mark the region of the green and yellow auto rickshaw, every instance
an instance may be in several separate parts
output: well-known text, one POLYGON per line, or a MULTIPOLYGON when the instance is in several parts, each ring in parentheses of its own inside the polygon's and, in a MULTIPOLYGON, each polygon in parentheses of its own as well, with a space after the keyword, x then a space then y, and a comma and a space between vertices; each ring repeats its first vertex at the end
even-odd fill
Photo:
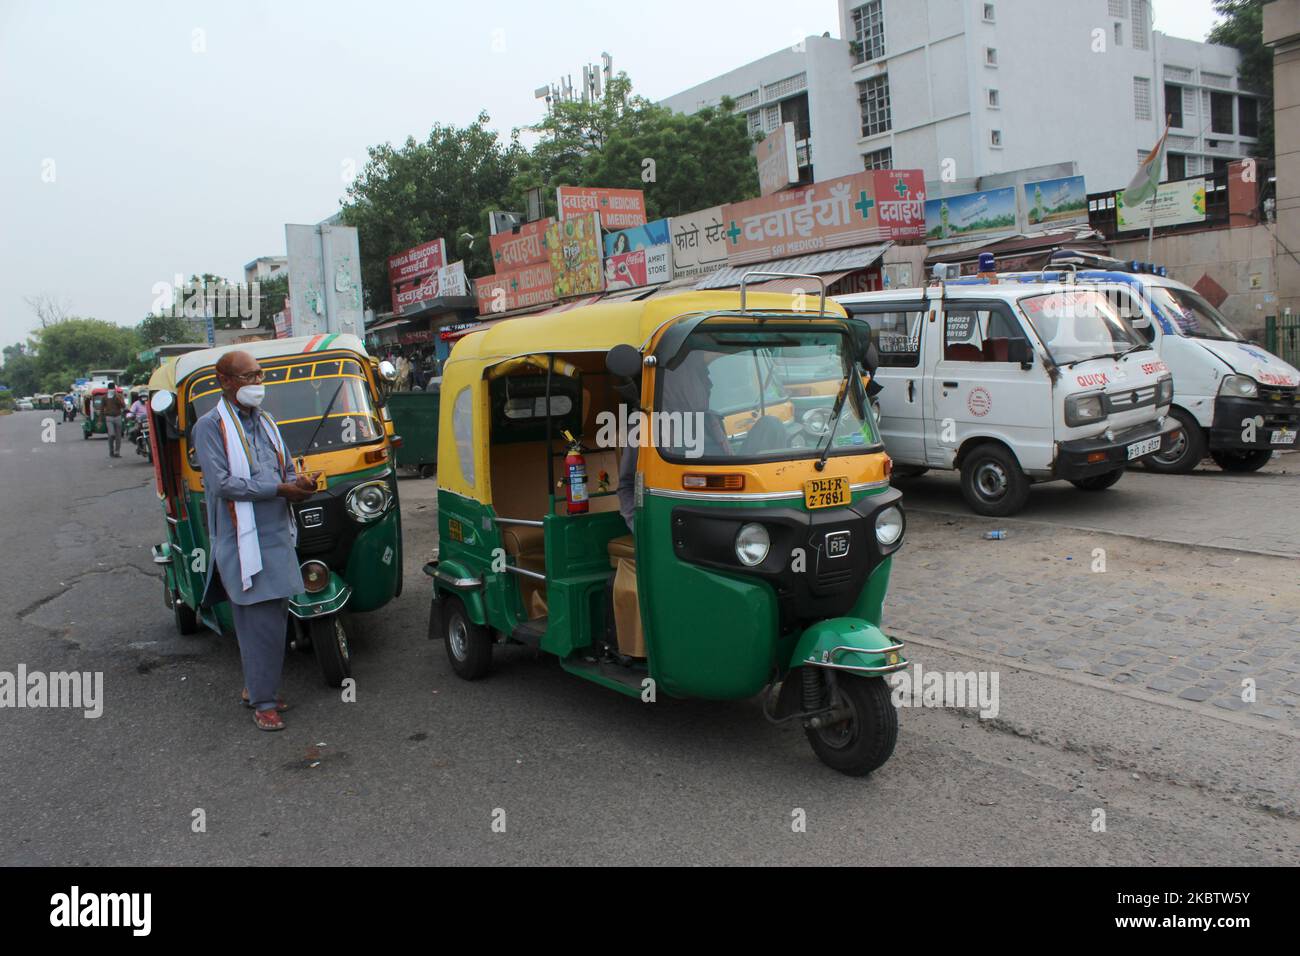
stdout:
MULTIPOLYGON (((106 435, 108 430, 103 410, 104 401, 110 391, 106 388, 100 387, 91 389, 83 395, 82 404, 82 411, 84 416, 82 425, 83 439, 90 439, 94 434, 106 435)), ((121 389, 116 389, 117 393, 122 399, 125 405, 125 395, 121 389)))
POLYGON ((195 421, 221 398, 214 365, 223 352, 239 349, 252 353, 265 372, 264 410, 272 415, 301 473, 321 472, 316 494, 291 506, 297 523, 297 549, 307 590, 289 600, 293 646, 313 649, 327 685, 338 686, 351 674, 351 643, 345 613, 374 611, 400 594, 402 586, 402 540, 393 452, 398 442, 384 407, 383 382, 394 374, 390 366, 373 361, 357 336, 337 334, 262 341, 189 352, 158 367, 149 383, 150 430, 157 493, 163 505, 168 539, 154 548, 154 561, 165 568, 164 597, 181 634, 193 634, 202 624, 219 633, 233 633, 231 613, 224 601, 213 608, 199 607, 206 579, 208 544, 203 479, 190 438, 195 421))
POLYGON ((865 775, 885 763, 896 744, 897 717, 884 676, 907 666, 901 646, 880 628, 892 557, 902 543, 905 521, 866 395, 874 352, 840 307, 824 297, 747 292, 700 292, 608 303, 501 322, 462 338, 444 367, 440 432, 437 559, 424 568, 434 581, 429 636, 444 638, 451 668, 466 680, 487 675, 496 644, 519 643, 553 654, 567 671, 628 695, 738 699, 764 693, 764 713, 773 722, 799 721, 819 759, 847 775, 865 775), (618 497, 620 465, 635 452, 626 488, 635 534, 630 534, 618 497))

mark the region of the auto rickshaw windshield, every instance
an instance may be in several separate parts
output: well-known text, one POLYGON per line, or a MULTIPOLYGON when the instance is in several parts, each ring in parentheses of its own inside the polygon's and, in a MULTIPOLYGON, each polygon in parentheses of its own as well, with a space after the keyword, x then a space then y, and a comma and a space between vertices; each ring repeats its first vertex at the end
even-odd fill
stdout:
POLYGON ((852 344, 846 332, 836 329, 766 327, 743 330, 702 326, 691 333, 671 362, 660 371, 656 410, 661 413, 655 442, 668 460, 715 459, 735 463, 817 457, 831 440, 831 453, 864 453, 878 443, 857 376, 853 375, 852 344), (839 403, 840 420, 832 430, 831 417, 839 403), (849 389, 844 401, 836 403, 844 386, 849 389))
MULTIPOLYGON (((381 440, 383 431, 372 402, 367 381, 358 360, 338 358, 320 361, 285 363, 263 362, 265 395, 262 407, 276 422, 291 453, 295 455, 315 453, 381 440)), ((194 420, 215 406, 220 397, 220 389, 215 374, 197 378, 189 391, 194 420)))

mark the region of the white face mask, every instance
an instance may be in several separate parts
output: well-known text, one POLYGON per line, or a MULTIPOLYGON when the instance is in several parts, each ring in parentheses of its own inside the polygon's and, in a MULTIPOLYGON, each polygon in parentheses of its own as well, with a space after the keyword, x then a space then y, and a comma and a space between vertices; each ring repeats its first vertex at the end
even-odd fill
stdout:
POLYGON ((236 394, 237 401, 244 406, 256 408, 262 404, 265 393, 265 389, 264 385, 246 385, 239 388, 236 394))

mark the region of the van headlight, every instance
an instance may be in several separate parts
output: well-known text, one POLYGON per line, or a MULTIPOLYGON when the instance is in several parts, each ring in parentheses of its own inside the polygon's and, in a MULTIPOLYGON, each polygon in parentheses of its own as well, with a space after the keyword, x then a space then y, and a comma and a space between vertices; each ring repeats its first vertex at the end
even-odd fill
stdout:
POLYGON ((905 525, 904 517, 902 511, 896 506, 892 505, 881 510, 877 515, 875 521, 875 535, 882 548, 890 548, 901 539, 905 525))
POLYGON ((737 559, 747 567, 753 567, 762 563, 768 555, 770 548, 770 535, 762 524, 751 522, 743 525, 737 533, 735 540, 735 551, 737 559))
POLYGON ((390 508, 392 496, 386 481, 373 481, 360 484, 351 489, 346 498, 346 507, 351 517, 361 523, 368 523, 378 519, 390 508))
POLYGON ((1064 405, 1065 421, 1066 425, 1072 427, 1083 425, 1104 419, 1103 396, 1102 392, 1088 392, 1074 395, 1067 398, 1064 405))
POLYGON ((1224 376, 1220 383, 1219 394, 1229 397, 1248 398, 1258 398, 1258 387, 1254 379, 1243 375, 1232 374, 1224 376))
POLYGON ((1174 388, 1172 376, 1167 374, 1162 376, 1158 379, 1156 393, 1156 405, 1166 405, 1172 403, 1174 388))

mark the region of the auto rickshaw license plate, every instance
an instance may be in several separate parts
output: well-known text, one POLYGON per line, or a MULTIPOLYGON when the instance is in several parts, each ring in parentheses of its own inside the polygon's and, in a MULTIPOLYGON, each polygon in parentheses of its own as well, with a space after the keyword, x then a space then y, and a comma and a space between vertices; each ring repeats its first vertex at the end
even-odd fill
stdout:
POLYGON ((850 504, 851 498, 850 484, 848 478, 843 476, 810 479, 804 482, 805 505, 809 510, 850 504))

